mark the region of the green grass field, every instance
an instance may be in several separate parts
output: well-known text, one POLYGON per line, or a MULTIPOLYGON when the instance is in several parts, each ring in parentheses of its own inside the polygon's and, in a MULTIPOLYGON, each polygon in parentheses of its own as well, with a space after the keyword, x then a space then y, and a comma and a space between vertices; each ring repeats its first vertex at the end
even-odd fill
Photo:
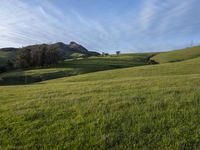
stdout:
POLYGON ((26 70, 16 70, 0 74, 0 85, 4 85, 23 84, 32 83, 46 80, 75 75, 92 72, 114 69, 132 67, 137 66, 146 65, 146 62, 145 57, 151 56, 153 54, 151 53, 143 53, 141 54, 123 54, 118 56, 114 55, 112 55, 104 57, 93 57, 82 59, 74 60, 70 60, 66 61, 54 66, 43 68, 33 68, 26 70))
POLYGON ((160 63, 175 62, 182 61, 198 57, 200 57, 200 46, 195 46, 197 47, 187 48, 185 49, 172 51, 160 53, 156 55, 153 57, 151 58, 154 60, 160 63))
POLYGON ((84 149, 182 149, 200 149, 200 122, 199 118, 200 114, 200 57, 181 62, 136 67, 91 73, 70 77, 61 78, 28 85, 4 86, 0 86, 0 149, 84 149))

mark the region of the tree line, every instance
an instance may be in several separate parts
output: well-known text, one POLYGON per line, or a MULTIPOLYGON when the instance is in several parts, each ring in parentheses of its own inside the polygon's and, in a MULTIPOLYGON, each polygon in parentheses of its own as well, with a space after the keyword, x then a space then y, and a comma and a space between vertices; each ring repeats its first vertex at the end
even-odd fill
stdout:
POLYGON ((64 53, 63 53, 58 49, 51 48, 45 47, 39 47, 37 48, 32 49, 30 48, 22 48, 17 50, 16 55, 16 62, 15 66, 18 68, 23 68, 36 67, 40 67, 49 65, 58 63, 59 61, 64 59, 64 53))

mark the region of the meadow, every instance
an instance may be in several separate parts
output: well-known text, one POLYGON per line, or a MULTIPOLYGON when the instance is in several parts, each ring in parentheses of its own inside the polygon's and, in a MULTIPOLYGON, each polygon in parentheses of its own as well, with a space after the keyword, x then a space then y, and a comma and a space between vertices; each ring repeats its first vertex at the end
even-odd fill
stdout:
POLYGON ((0 148, 7 149, 200 149, 200 132, 199 119, 200 113, 199 109, 200 105, 200 57, 194 59, 190 59, 182 62, 168 63, 156 65, 141 66, 90 73, 69 77, 62 78, 26 85, 0 86, 0 148))
POLYGON ((0 150, 200 150, 200 0, 0 0, 0 150))

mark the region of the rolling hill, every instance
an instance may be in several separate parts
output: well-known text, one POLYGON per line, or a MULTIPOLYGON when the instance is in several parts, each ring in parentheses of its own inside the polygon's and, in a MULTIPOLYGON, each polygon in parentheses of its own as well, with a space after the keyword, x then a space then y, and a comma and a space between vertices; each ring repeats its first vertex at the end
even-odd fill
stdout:
POLYGON ((102 57, 94 57, 85 58, 81 56, 84 55, 90 56, 95 52, 89 52, 88 50, 74 42, 72 42, 68 45, 61 43, 57 43, 50 45, 37 45, 26 47, 32 49, 36 49, 40 48, 44 46, 50 47, 56 49, 60 49, 65 52, 67 58, 74 58, 72 59, 68 59, 60 64, 48 67, 36 68, 32 68, 24 70, 20 69, 0 74, 0 85, 4 85, 23 84, 38 82, 51 79, 76 75, 86 73, 114 69, 132 67, 144 65, 148 65, 148 60, 150 59, 162 64, 163 63, 177 62, 199 57, 200 55, 200 46, 198 46, 181 50, 177 50, 173 51, 158 53, 152 53, 130 54, 113 55, 102 57), (84 59, 76 59, 80 57, 84 59))
POLYGON ((102 80, 113 79, 130 78, 135 77, 133 78, 138 78, 164 76, 186 75, 193 74, 200 74, 200 57, 197 58, 193 59, 191 59, 186 61, 173 63, 161 64, 157 65, 143 66, 122 69, 118 69, 111 71, 103 71, 95 73, 87 74, 80 76, 76 76, 69 78, 63 78, 60 82, 69 81, 77 82, 82 81, 93 81, 102 80))
POLYGON ((196 47, 186 48, 181 50, 177 50, 166 52, 160 53, 151 58, 151 59, 156 61, 157 62, 162 63, 175 62, 182 61, 198 57, 200 57, 200 46, 194 46, 196 47))
POLYGON ((156 149, 198 149, 200 145, 199 109, 200 105, 200 57, 180 62, 161 64, 157 65, 143 66, 92 73, 46 81, 30 85, 6 86, 0 86, 0 142, 1 148, 34 149, 47 149, 51 148, 58 149, 156 149))
POLYGON ((67 60, 56 65, 48 67, 36 68, 32 68, 24 70, 20 69, 7 72, 0 74, 0 85, 8 85, 21 84, 25 84, 43 81, 46 80, 75 75, 86 73, 99 71, 106 70, 122 68, 132 67, 144 65, 147 65, 149 59, 152 55, 152 53, 142 53, 140 54, 129 54, 113 55, 101 57, 92 57, 81 59, 77 59, 67 60))

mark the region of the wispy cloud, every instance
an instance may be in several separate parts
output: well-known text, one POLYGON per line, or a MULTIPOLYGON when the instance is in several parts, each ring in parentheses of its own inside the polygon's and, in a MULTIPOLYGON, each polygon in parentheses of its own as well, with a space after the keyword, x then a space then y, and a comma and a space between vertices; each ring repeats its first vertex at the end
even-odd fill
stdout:
MULTIPOLYGON (((13 46, 17 47, 31 44, 55 42, 60 41, 64 42, 75 41, 79 42, 91 50, 106 51, 114 52, 116 50, 123 50, 127 52, 161 50, 177 48, 185 46, 191 40, 200 41, 200 33, 199 29, 200 23, 200 13, 198 0, 166 0, 162 1, 158 0, 142 0, 135 7, 131 6, 119 14, 113 14, 109 16, 103 16, 101 20, 93 16, 85 15, 75 8, 71 7, 65 10, 57 6, 49 0, 38 1, 36 0, 32 1, 16 0, 1 0, 0 4, 0 47, 6 47, 13 46)), ((72 0, 68 0, 69 3, 72 0)))

